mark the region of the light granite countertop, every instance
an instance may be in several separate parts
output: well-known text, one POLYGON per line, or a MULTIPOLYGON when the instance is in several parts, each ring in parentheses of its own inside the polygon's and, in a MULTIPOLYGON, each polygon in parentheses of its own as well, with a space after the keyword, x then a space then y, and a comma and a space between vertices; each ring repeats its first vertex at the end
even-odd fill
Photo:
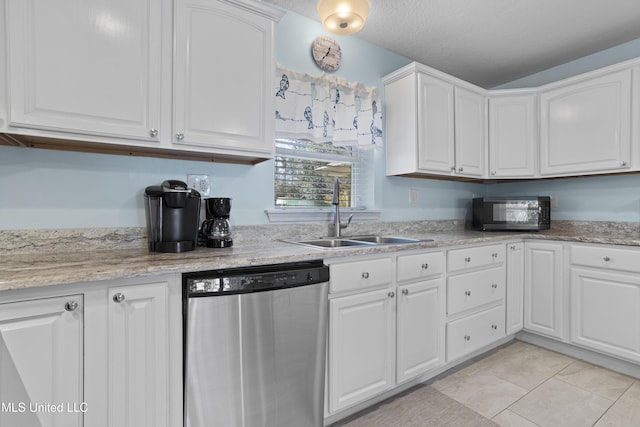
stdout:
MULTIPOLYGON (((474 244, 489 244, 524 239, 538 239, 577 242, 640 246, 640 236, 637 223, 589 223, 567 222, 544 232, 484 232, 465 230, 459 221, 439 222, 399 223, 378 224, 377 234, 409 237, 427 241, 405 244, 366 246, 332 249, 318 249, 282 241, 322 235, 322 230, 279 226, 276 233, 269 234, 270 226, 240 228, 233 248, 223 249, 199 248, 193 251, 176 254, 151 253, 147 250, 143 232, 137 229, 132 233, 122 231, 66 233, 56 231, 50 246, 41 242, 47 239, 29 240, 29 232, 0 231, 0 241, 6 244, 0 247, 0 291, 5 290, 173 273, 179 273, 214 269, 332 258, 474 244), (100 244, 86 242, 95 238, 100 244), (32 250, 24 250, 25 246, 31 246, 32 250), (121 238, 113 238, 114 233, 121 238)), ((370 230, 356 229, 354 234, 372 234, 370 230)), ((36 234, 41 238, 44 234, 39 230, 36 234)))

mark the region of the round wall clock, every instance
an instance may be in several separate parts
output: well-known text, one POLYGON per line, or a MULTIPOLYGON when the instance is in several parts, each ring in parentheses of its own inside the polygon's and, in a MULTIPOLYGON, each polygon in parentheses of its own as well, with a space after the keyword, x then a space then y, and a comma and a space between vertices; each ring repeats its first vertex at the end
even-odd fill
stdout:
POLYGON ((329 71, 334 71, 339 68, 341 61, 341 50, 340 46, 336 40, 326 35, 322 35, 315 38, 312 44, 312 54, 316 63, 322 70, 329 71))

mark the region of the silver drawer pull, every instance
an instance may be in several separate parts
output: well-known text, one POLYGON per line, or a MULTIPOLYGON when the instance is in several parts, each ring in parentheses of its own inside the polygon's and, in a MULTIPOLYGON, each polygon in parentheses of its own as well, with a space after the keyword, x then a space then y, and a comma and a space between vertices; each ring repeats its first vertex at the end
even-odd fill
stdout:
POLYGON ((394 298, 395 297, 395 293, 392 291, 388 293, 388 297, 390 298, 394 298))
POLYGON ((608 262, 612 259, 610 257, 606 256, 602 259, 606 262, 608 262))
POLYGON ((467 257, 463 260, 468 263, 469 262, 471 262, 471 258, 469 257, 467 257))
POLYGON ((427 263, 423 263, 425 264, 422 264, 421 268, 424 270, 426 270, 430 267, 429 266, 427 263))
POLYGON ((469 291, 465 291, 465 296, 471 296, 471 292, 469 291))
POLYGON ((491 327, 493 330, 497 330, 497 328, 498 328, 496 324, 492 324, 491 327))
POLYGON ((497 289, 498 285, 495 283, 494 283, 490 286, 494 289, 497 289))
POLYGON ((465 341, 470 341, 471 338, 470 335, 465 335, 464 338, 465 341))
POLYGON ((498 258, 498 253, 492 253, 492 257, 494 258, 498 258))
POLYGON ((113 301, 116 303, 120 303, 124 301, 125 299, 125 298, 124 294, 120 293, 116 293, 113 297, 113 301))
POLYGON ((362 274, 362 278, 364 279, 368 279, 370 275, 369 274, 368 272, 363 272, 362 274))
POLYGON ((408 295, 409 293, 408 289, 403 289, 402 292, 403 295, 408 295))
POLYGON ((67 302, 65 305, 65 310, 70 312, 75 311, 78 307, 78 303, 75 301, 74 300, 67 302))

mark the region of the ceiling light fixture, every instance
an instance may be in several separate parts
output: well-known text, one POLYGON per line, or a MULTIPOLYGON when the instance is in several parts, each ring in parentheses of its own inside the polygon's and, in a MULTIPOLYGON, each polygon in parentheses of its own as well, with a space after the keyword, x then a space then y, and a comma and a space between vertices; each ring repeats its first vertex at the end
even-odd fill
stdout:
POLYGON ((352 34, 362 29, 365 23, 370 7, 370 0, 318 0, 317 9, 322 23, 325 29, 332 33, 341 35, 352 34))

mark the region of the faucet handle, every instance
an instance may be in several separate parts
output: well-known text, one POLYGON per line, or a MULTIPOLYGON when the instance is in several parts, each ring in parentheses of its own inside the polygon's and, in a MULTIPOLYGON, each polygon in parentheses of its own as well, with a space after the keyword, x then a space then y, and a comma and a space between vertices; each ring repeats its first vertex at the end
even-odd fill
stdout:
POLYGON ((349 215, 347 223, 343 225, 344 224, 340 224, 340 228, 344 229, 348 227, 350 223, 353 218, 353 214, 349 215))

